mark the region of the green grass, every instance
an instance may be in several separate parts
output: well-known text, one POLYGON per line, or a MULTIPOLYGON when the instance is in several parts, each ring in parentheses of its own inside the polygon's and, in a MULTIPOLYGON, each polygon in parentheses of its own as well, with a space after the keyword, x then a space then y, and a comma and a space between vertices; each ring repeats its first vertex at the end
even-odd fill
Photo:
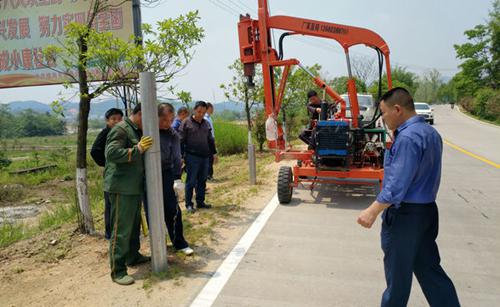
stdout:
POLYGON ((36 231, 26 226, 25 224, 17 223, 13 224, 8 223, 0 225, 0 247, 4 247, 21 240, 31 237, 36 231))
MULTIPOLYGON (((18 241, 32 237, 38 233, 56 228, 64 224, 77 222, 79 213, 76 200, 76 190, 74 181, 75 165, 75 150, 65 146, 60 149, 38 150, 33 152, 13 151, 8 152, 8 158, 25 157, 21 159, 14 159, 11 164, 0 172, 0 205, 7 205, 24 201, 29 202, 29 197, 37 196, 37 191, 44 188, 51 189, 55 186, 61 186, 56 192, 58 196, 58 201, 52 203, 47 211, 43 212, 39 217, 37 225, 28 225, 20 223, 0 225, 0 247, 4 247, 18 241), (28 174, 10 175, 9 171, 34 167, 56 163, 56 168, 36 173, 28 174), (60 184, 65 181, 70 183, 62 185, 60 184)), ((100 230, 104 228, 102 219, 103 211, 102 170, 88 157, 88 183, 90 203, 95 217, 96 228, 100 230)), ((68 137, 50 137, 52 141, 64 142, 68 137)), ((24 143, 31 143, 38 142, 40 138, 31 138, 35 140, 23 139, 24 143)))
POLYGON ((214 121, 215 138, 218 152, 221 155, 230 155, 242 153, 246 151, 247 147, 247 136, 248 134, 246 126, 234 123, 221 121, 214 121))
MULTIPOLYGON (((0 150, 4 151, 21 150, 30 150, 34 147, 62 147, 67 146, 72 147, 76 147, 76 142, 77 134, 68 134, 66 135, 56 136, 34 137, 29 137, 6 139, 2 139, 0 142, 0 150)), ((88 132, 88 143, 90 146, 99 132, 88 132)))

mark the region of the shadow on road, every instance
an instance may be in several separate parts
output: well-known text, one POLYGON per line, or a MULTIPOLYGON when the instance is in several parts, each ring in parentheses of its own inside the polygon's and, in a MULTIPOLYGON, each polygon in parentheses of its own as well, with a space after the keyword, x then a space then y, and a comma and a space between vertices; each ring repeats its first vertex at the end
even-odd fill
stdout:
POLYGON ((378 186, 347 185, 317 184, 312 191, 309 189, 309 185, 301 186, 294 190, 294 194, 291 203, 286 206, 298 206, 302 204, 319 204, 326 205, 327 208, 338 209, 361 210, 366 208, 374 201, 378 191, 378 186))

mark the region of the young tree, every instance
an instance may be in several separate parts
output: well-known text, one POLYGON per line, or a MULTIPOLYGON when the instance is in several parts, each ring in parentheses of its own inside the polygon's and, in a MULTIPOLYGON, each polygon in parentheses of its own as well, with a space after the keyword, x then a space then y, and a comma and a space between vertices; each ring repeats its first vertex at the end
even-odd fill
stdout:
POLYGON ((239 59, 237 59, 228 67, 233 73, 232 81, 227 84, 221 84, 220 87, 224 92, 225 96, 229 99, 236 102, 243 102, 245 106, 245 110, 248 133, 249 131, 248 140, 249 144, 251 143, 252 119, 252 113, 253 109, 263 102, 263 83, 261 70, 256 66, 256 74, 253 80, 255 85, 253 89, 249 89, 246 82, 247 80, 243 72, 243 65, 239 59))
POLYGON ((189 102, 193 101, 192 100, 192 97, 190 92, 185 91, 181 91, 177 93, 177 96, 178 98, 185 107, 189 109, 189 102))
POLYGON ((353 73, 357 80, 361 81, 361 83, 366 85, 371 83, 377 78, 377 74, 378 70, 377 65, 375 65, 375 58, 371 58, 364 56, 351 56, 351 65, 353 73))
POLYGON ((456 78, 457 88, 459 95, 474 95, 476 91, 483 87, 488 87, 494 89, 499 89, 500 71, 500 0, 493 0, 493 10, 489 13, 490 18, 487 24, 476 25, 473 29, 465 31, 468 42, 460 45, 454 45, 458 58, 464 61, 460 66, 462 70, 456 78))
MULTIPOLYGON (((337 77, 333 79, 329 82, 329 85, 339 94, 343 94, 347 93, 347 83, 349 78, 346 76, 340 76, 342 77, 337 77)), ((356 88, 358 93, 363 93, 367 91, 367 87, 365 82, 361 79, 355 78, 356 88)))
POLYGON ((90 209, 87 188, 87 163, 86 158, 88 119, 90 108, 90 103, 93 99, 114 88, 123 86, 133 88, 137 87, 138 66, 144 71, 151 71, 156 73, 157 81, 167 83, 188 64, 192 57, 192 47, 201 41, 204 30, 197 25, 199 17, 197 12, 191 12, 183 16, 158 22, 158 28, 156 32, 148 25, 143 25, 144 41, 143 45, 138 45, 133 37, 127 41, 116 38, 109 32, 98 33, 93 27, 98 14, 107 10, 112 6, 107 0, 92 0, 90 4, 88 20, 85 24, 72 23, 66 27, 65 39, 58 45, 50 46, 44 50, 45 65, 67 76, 69 80, 65 86, 69 87, 71 82, 78 84, 79 99, 78 134, 76 172, 76 183, 79 206, 83 217, 81 225, 82 230, 87 233, 94 232, 93 220, 90 209), (104 80, 99 83, 94 80, 104 80))
POLYGON ((266 138, 266 120, 267 120, 265 111, 264 109, 260 109, 255 112, 254 121, 254 135, 259 146, 259 151, 263 153, 263 146, 267 139, 266 138))
MULTIPOLYGON (((417 75, 413 73, 408 71, 405 67, 395 65, 391 70, 392 83, 393 87, 402 87, 407 89, 413 96, 418 86, 418 79, 417 75)), ((375 80, 372 84, 368 90, 370 94, 372 94, 374 98, 378 97, 378 80, 375 80)), ((386 73, 382 77, 382 94, 388 90, 386 73)))
MULTIPOLYGON (((310 89, 316 89, 321 96, 322 96, 321 92, 314 83, 310 75, 301 68, 296 67, 291 70, 289 74, 282 104, 282 119, 285 124, 285 128, 290 141, 298 136, 300 127, 308 123, 308 118, 306 106, 308 102, 306 94, 310 89)), ((306 68, 316 76, 320 76, 321 67, 318 63, 306 68)))
POLYGON ((439 71, 434 69, 427 72, 421 79, 418 83, 418 87, 415 92, 414 96, 415 100, 420 101, 431 103, 438 103, 439 91, 443 84, 442 77, 439 71))

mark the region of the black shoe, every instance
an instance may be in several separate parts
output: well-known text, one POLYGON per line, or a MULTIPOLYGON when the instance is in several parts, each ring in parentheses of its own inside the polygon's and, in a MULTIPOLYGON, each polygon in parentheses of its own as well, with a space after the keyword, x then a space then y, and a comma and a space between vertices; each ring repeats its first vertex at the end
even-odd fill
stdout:
POLYGON ((209 209, 213 206, 212 205, 204 203, 197 205, 197 209, 209 209))
POLYGON ((186 211, 189 213, 193 213, 197 210, 192 206, 186 206, 186 211))

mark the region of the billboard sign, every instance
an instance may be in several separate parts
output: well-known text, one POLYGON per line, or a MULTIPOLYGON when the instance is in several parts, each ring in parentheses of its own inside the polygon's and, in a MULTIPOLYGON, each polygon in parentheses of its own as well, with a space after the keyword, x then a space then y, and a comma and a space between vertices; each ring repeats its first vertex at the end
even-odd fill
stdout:
MULTIPOLYGON (((0 88, 56 84, 68 81, 68 77, 40 64, 42 50, 49 45, 57 45, 64 40, 65 28, 69 23, 74 22, 85 24, 88 22, 90 5, 94 2, 90 0, 0 0, 0 88)), ((116 37, 128 40, 133 33, 132 1, 110 0, 111 5, 109 9, 98 14, 93 24, 93 28, 100 32, 109 31, 116 37)))

